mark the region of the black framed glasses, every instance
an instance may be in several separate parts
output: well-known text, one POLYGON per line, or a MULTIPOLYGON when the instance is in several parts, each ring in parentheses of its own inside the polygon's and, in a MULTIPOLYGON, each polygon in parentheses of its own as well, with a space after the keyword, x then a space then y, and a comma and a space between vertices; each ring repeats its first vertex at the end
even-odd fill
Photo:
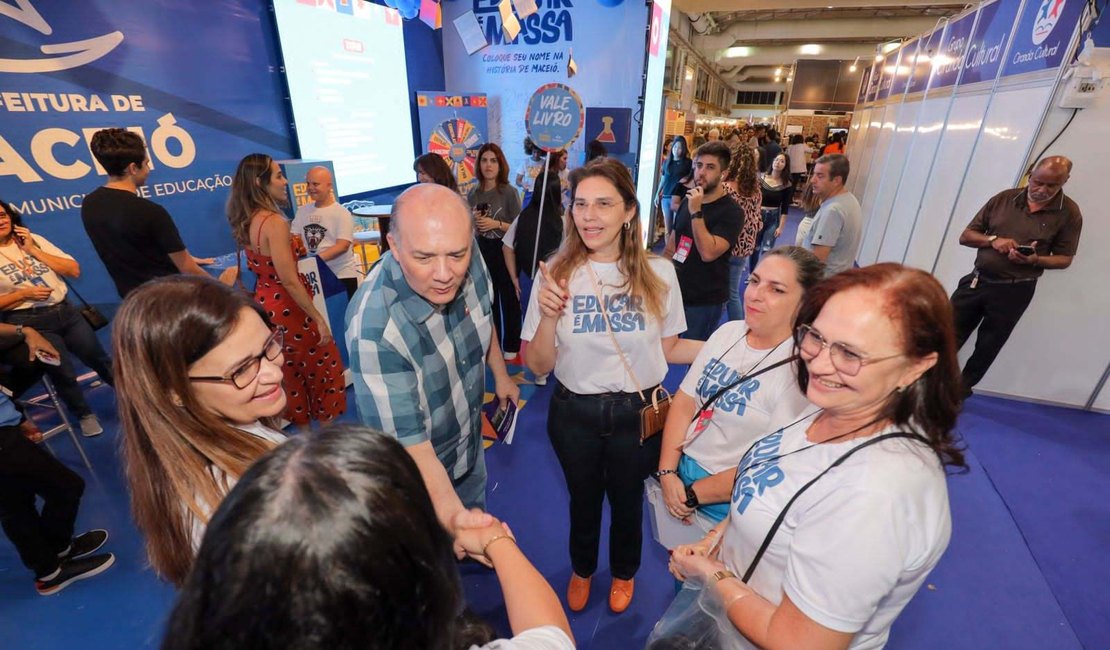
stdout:
POLYGON ((225 376, 188 376, 189 381, 221 383, 230 383, 240 390, 247 387, 257 378, 260 371, 262 358, 272 361, 276 360, 282 353, 284 340, 283 330, 279 328, 273 331, 266 341, 260 354, 246 360, 225 376))
POLYGON ((823 349, 828 348, 832 365, 838 371, 848 376, 856 376, 865 365, 904 356, 902 353, 882 357, 870 358, 848 347, 840 342, 829 342, 815 329, 810 325, 806 324, 798 327, 795 333, 795 339, 804 358, 808 361, 817 357, 823 349))

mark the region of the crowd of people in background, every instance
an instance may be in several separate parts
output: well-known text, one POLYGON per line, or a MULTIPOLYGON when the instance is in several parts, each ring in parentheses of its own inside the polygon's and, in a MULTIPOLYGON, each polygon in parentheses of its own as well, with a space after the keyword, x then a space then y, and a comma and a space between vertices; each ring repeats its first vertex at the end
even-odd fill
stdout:
MULTIPOLYGON (((630 170, 595 141, 586 148, 583 164, 568 172, 568 154, 524 142, 528 162, 515 175, 500 145, 486 142, 477 153, 477 185, 464 196, 447 162, 427 153, 412 163, 418 182, 393 201, 387 253, 362 277, 352 256, 352 215, 337 202, 330 170, 316 166, 305 177, 310 200, 288 222, 282 166, 262 152, 243 157, 234 173, 227 208, 228 231, 256 284, 247 288, 239 271, 215 278, 189 253, 167 211, 135 194, 151 171, 142 137, 122 129, 103 129, 90 143, 110 180, 83 201, 82 223, 123 300, 112 327, 112 359, 102 347, 87 316, 69 301, 67 280, 81 274, 77 260, 28 228, 10 204, 0 201, 2 384, 18 396, 46 372, 87 437, 102 431, 77 382, 75 358, 115 389, 132 510, 154 572, 180 589, 164 649, 298 646, 573 648, 571 630, 555 592, 523 555, 501 514, 485 512, 488 478, 480 428, 488 368, 502 406, 521 397, 508 367, 526 365, 538 385, 553 384, 546 428, 569 496, 567 607, 585 609, 598 568, 604 504, 610 508, 607 606, 618 615, 631 605, 641 561, 645 478, 658 479, 664 513, 697 533, 672 549, 672 575, 704 583, 737 633, 757 647, 876 648, 945 550, 952 530, 944 471, 965 464, 952 430, 962 402, 1000 349, 1044 268, 1066 268, 1078 248, 1080 209, 1060 192, 1072 169, 1066 158, 1037 164, 1028 189, 1004 191, 978 213, 959 240, 981 252, 951 301, 933 276, 894 263, 854 267, 864 225, 859 201, 845 187, 850 171, 841 132, 820 149, 812 139, 759 126, 674 137, 664 145, 654 205, 639 204, 630 170), (462 557, 490 566, 501 581, 514 639, 496 641, 491 629, 465 610, 456 563, 462 557), (350 300, 343 324, 329 321, 296 266, 303 255, 316 255, 342 281, 350 300), (646 431, 642 410, 658 401, 668 363, 689 366, 660 431, 646 431), (347 351, 359 428, 325 427, 348 409, 342 346, 347 351), (976 354, 961 378, 955 351, 980 326, 976 354), (803 214, 794 245, 778 245, 792 209, 803 214), (651 252, 640 235, 658 218, 666 235, 651 252), (1047 219, 1036 233, 1017 221, 1030 212, 1047 219), (1020 293, 1017 307, 997 304, 1020 293)), ((45 595, 109 568, 105 530, 73 534, 83 481, 34 445, 36 432, 8 393, 0 393, 0 501, 4 529, 45 595)))

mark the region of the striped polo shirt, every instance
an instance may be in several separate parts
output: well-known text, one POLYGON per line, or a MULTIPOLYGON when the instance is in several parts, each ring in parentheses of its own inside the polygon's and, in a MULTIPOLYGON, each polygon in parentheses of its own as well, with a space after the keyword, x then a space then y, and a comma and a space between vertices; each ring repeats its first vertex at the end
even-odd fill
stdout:
POLYGON ((391 251, 385 254, 356 292, 346 312, 346 336, 360 422, 395 436, 405 447, 429 441, 450 477, 456 481, 464 477, 474 465, 481 448, 481 410, 485 389, 485 359, 492 333, 491 308, 492 282, 476 246, 472 248, 468 275, 454 301, 438 309, 411 289, 391 251))

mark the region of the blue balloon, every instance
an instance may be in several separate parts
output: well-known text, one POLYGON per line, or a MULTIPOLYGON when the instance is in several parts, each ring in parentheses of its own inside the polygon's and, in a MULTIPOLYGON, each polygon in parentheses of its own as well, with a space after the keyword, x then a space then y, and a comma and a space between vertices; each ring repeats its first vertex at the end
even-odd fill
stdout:
POLYGON ((419 15, 420 5, 420 0, 396 0, 396 8, 402 17, 407 20, 411 20, 419 15))
POLYGON ((616 7, 621 5, 624 0, 597 0, 597 2, 603 6, 610 7, 616 7))

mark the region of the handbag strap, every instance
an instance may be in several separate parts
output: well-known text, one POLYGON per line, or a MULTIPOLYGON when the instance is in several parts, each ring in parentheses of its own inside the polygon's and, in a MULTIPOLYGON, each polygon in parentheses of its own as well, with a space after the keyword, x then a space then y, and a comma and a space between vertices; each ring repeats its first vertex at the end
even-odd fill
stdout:
POLYGON ((857 452, 867 447, 889 439, 900 438, 915 439, 928 446, 928 442, 921 434, 905 432, 893 432, 895 433, 884 434, 861 444, 847 451, 822 472, 799 489, 783 508, 769 530, 764 540, 741 579, 747 584, 784 520, 787 513, 796 500, 807 490, 830 471, 840 465, 857 452))
MULTIPOLYGON (((641 385, 631 367, 612 330, 609 320, 606 316, 605 305, 599 289, 600 281, 587 258, 585 265, 592 279, 591 285, 598 302, 599 306, 604 322, 604 327, 625 368, 632 380, 642 401, 646 403, 646 399, 641 385)), ((653 404, 655 400, 655 393, 653 393, 653 404)))
POLYGON ((734 388, 758 376, 788 363, 795 361, 798 357, 795 354, 788 357, 755 372, 742 376, 738 379, 717 390, 701 407, 695 414, 690 423, 692 423, 697 420, 701 413, 712 406, 713 403, 725 393, 734 388))

